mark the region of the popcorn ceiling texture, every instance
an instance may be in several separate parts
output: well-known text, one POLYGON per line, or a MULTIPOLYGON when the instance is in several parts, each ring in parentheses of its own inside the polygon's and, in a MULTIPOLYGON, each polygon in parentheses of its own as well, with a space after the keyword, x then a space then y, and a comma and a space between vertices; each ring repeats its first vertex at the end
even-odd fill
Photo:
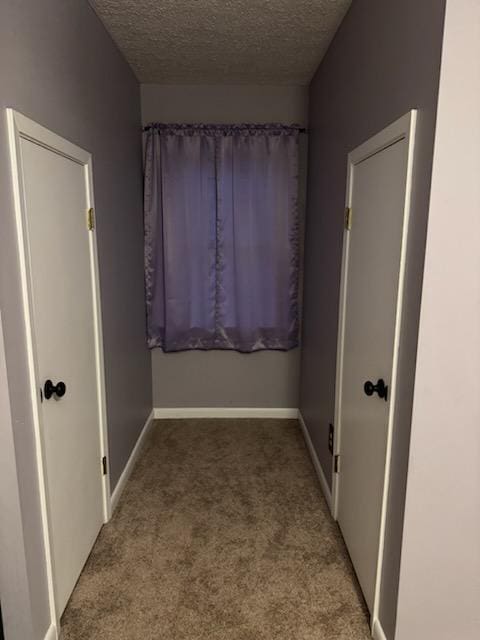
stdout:
POLYGON ((309 83, 336 30, 350 5, 352 0, 90 0, 93 7, 132 67, 140 82, 174 84, 305 84, 309 83))

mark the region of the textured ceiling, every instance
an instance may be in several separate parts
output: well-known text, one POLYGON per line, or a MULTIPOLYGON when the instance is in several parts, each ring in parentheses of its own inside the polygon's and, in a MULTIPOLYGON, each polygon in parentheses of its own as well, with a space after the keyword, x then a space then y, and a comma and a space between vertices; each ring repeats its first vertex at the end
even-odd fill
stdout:
POLYGON ((189 84, 308 84, 352 0, 89 0, 142 83, 189 84))

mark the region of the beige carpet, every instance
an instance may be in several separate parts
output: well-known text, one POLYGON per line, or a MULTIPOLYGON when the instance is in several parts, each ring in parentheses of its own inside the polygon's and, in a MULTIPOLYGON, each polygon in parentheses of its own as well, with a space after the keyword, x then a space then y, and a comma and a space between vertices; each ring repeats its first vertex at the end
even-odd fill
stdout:
POLYGON ((62 619, 62 640, 361 640, 369 638, 366 613, 336 525, 331 521, 296 420, 173 420, 157 422, 111 522, 103 528, 62 619))

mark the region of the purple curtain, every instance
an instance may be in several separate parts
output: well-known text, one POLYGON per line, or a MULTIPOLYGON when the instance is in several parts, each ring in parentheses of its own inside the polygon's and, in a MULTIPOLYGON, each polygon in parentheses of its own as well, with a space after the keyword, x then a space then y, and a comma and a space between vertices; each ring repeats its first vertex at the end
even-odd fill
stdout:
POLYGON ((289 349, 298 345, 299 220, 297 203, 298 193, 298 127, 277 125, 156 125, 146 128, 145 183, 145 261, 148 339, 148 347, 162 347, 165 352, 192 349, 231 349, 248 352, 264 349, 289 349))

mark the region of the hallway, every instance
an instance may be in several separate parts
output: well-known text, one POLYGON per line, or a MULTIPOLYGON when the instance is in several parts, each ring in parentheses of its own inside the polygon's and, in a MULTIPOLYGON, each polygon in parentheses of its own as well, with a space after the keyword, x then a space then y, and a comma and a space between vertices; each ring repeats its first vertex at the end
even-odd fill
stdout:
POLYGON ((157 420, 112 520, 102 530, 62 619, 62 640, 308 640, 360 640, 369 638, 366 612, 339 533, 324 502, 297 420, 192 420, 157 420))

